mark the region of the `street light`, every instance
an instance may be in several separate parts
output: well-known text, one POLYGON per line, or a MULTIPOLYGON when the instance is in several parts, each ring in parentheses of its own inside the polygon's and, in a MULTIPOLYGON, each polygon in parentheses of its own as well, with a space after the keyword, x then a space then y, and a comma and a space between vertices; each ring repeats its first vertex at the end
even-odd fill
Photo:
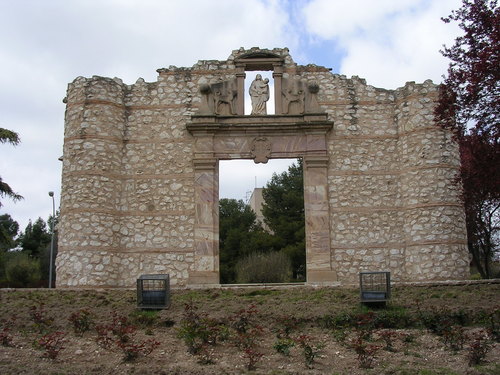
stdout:
POLYGON ((51 232, 51 243, 50 254, 49 273, 49 288, 52 288, 52 280, 53 262, 54 244, 55 214, 55 209, 54 192, 52 191, 47 192, 52 199, 53 209, 53 218, 51 232))

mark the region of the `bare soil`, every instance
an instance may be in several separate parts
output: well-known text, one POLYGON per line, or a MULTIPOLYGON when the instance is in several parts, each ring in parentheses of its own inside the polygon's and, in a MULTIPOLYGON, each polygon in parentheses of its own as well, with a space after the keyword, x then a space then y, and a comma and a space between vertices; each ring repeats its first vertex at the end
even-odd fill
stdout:
POLYGON ((137 312, 135 290, 6 290, 0 290, 0 339, 7 336, 8 346, 0 345, 0 374, 238 374, 396 374, 407 375, 500 374, 500 346, 489 332, 490 348, 482 365, 469 366, 469 353, 473 335, 499 325, 495 319, 500 316, 500 283, 489 284, 418 286, 401 286, 393 288, 392 299, 385 308, 371 310, 360 305, 358 291, 354 289, 295 287, 285 288, 251 288, 172 291, 170 308, 156 313, 141 314, 137 312), (122 350, 114 343, 105 349, 96 342, 98 335, 94 327, 80 336, 75 333, 69 316, 83 309, 90 311, 94 325, 110 324, 113 314, 127 318, 136 328, 128 342, 137 344, 152 339, 160 343, 149 355, 126 361, 122 350), (216 342, 211 341, 197 354, 190 354, 184 340, 178 336, 186 317, 185 304, 194 306, 199 317, 225 328, 225 335, 220 334, 216 342), (252 370, 248 370, 248 356, 238 344, 235 322, 243 316, 237 312, 254 306, 256 313, 249 313, 249 331, 254 333, 252 351, 262 354, 252 370), (436 334, 431 322, 424 324, 423 316, 443 317, 438 323, 447 324, 446 319, 450 316, 464 340, 463 348, 452 350, 446 337, 436 334), (64 332, 63 348, 54 359, 47 358, 47 351, 39 345, 40 337, 55 332, 64 332), (289 337, 295 343, 288 356, 278 353, 274 347, 279 337, 285 338, 283 318, 298 323, 290 327, 289 337), (362 341, 372 353, 369 368, 363 368, 353 344, 361 335, 363 328, 370 332, 362 341), (298 343, 304 334, 318 354, 311 365, 306 365, 304 350, 298 343), (363 319, 386 316, 385 327, 363 325, 363 319), (382 337, 385 332, 391 332, 393 348, 388 351, 382 337), (352 316, 351 324, 341 325, 341 316, 352 316), (394 316, 394 327, 389 327, 394 316))

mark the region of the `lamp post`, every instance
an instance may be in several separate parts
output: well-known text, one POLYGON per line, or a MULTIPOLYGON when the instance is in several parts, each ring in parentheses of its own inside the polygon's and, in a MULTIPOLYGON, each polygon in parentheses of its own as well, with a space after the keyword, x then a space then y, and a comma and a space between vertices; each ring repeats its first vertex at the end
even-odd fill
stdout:
POLYGON ((51 232, 51 243, 50 254, 49 273, 49 288, 52 288, 52 280, 53 262, 54 244, 55 214, 55 209, 54 192, 52 191, 47 192, 52 199, 53 211, 53 218, 51 232))

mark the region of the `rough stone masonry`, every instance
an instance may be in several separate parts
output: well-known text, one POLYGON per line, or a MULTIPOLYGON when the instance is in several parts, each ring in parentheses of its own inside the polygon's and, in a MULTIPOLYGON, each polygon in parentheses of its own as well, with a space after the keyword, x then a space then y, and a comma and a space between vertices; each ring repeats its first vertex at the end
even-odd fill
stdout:
POLYGON ((362 78, 338 75, 321 66, 294 64, 287 48, 240 50, 233 52, 226 61, 200 61, 190 68, 158 69, 158 81, 149 83, 140 78, 131 86, 117 78, 77 77, 67 88, 59 250, 57 258, 57 287, 132 287, 141 274, 168 273, 174 287, 214 286, 219 284, 218 232, 218 160, 247 159, 262 162, 275 158, 302 158, 304 162, 304 190, 306 229, 307 285, 355 285, 360 271, 391 271, 394 282, 410 282, 465 279, 468 275, 468 258, 463 208, 459 199, 459 187, 454 182, 460 165, 457 147, 448 132, 435 125, 432 117, 438 88, 430 80, 418 85, 410 81, 397 90, 378 89, 367 84, 362 78), (272 71, 275 103, 275 115, 244 115, 244 81, 254 77, 251 71, 272 71))

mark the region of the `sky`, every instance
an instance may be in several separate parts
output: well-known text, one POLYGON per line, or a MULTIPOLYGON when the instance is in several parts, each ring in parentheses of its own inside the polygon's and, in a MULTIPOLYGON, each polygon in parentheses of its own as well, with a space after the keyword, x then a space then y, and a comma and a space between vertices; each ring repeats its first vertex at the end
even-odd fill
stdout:
MULTIPOLYGON (((62 156, 65 106, 62 101, 69 83, 79 76, 90 77, 94 75, 121 78, 126 84, 133 84, 140 76, 149 82, 157 81, 156 69, 169 66, 190 67, 200 60, 226 60, 234 49, 257 47, 265 48, 288 47, 292 57, 299 65, 312 63, 332 68, 332 73, 365 78, 369 85, 390 89, 401 87, 408 81, 424 82, 427 78, 440 83, 449 63, 439 52, 444 44, 450 46, 459 34, 458 25, 443 23, 440 19, 461 6, 461 0, 160 0, 0 0, 0 127, 16 131, 22 140, 19 145, 0 144, 0 177, 25 199, 15 203, 5 198, 1 199, 0 215, 8 213, 24 228, 30 219, 47 218, 52 212, 52 201, 47 192, 53 191, 57 208, 60 200, 61 162, 57 159, 62 156)), ((221 164, 220 196, 245 200, 247 191, 263 186, 273 173, 284 171, 290 162, 277 162, 251 170, 250 165, 234 162, 221 164), (230 181, 242 181, 238 186, 230 181)))

